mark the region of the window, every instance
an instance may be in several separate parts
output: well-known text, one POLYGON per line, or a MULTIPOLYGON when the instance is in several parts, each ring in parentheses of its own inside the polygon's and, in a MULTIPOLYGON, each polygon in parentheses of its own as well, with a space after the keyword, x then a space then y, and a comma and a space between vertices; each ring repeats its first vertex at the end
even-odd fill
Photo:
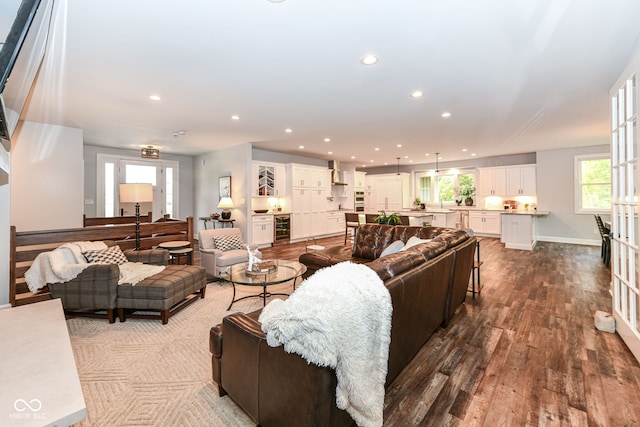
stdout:
POLYGON ((459 173, 454 170, 447 174, 441 174, 434 176, 432 172, 424 172, 416 173, 416 181, 417 195, 423 203, 432 203, 453 204, 456 197, 455 192, 456 188, 469 186, 474 187, 474 173, 459 173))
POLYGON ((575 180, 576 213, 609 213, 611 206, 611 162, 609 154, 597 154, 595 155, 589 155, 575 156, 574 166, 576 179, 575 180))

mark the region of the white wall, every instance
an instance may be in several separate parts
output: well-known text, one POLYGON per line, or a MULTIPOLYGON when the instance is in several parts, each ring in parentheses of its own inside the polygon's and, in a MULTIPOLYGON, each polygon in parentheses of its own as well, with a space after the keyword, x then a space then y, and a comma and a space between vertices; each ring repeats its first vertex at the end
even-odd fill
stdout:
MULTIPOLYGON (((594 232, 597 228, 593 214, 579 214, 575 213, 574 193, 575 189, 574 168, 574 156, 583 154, 610 153, 609 144, 596 146, 551 150, 537 152, 537 198, 539 211, 550 211, 550 216, 538 219, 538 240, 545 241, 601 245, 600 235, 594 232)), ((609 215, 602 216, 608 219, 609 215)))
POLYGON ((43 230, 82 227, 83 201, 83 170, 82 147, 83 133, 80 129, 30 122, 22 122, 20 130, 14 137, 11 155, 11 223, 16 226, 17 231, 43 230))
POLYGON ((11 206, 10 199, 10 184, 3 181, 0 184, 0 308, 4 305, 9 303, 9 265, 10 243, 10 210, 11 206))
POLYGON ((244 241, 247 242, 247 217, 251 203, 249 183, 251 175, 251 165, 252 155, 251 144, 248 143, 204 154, 196 157, 194 161, 195 233, 204 228, 202 221, 196 218, 208 216, 212 213, 221 211, 217 206, 219 199, 218 178, 222 176, 231 176, 232 197, 235 207, 232 211, 231 218, 236 220, 234 227, 241 228, 244 241))

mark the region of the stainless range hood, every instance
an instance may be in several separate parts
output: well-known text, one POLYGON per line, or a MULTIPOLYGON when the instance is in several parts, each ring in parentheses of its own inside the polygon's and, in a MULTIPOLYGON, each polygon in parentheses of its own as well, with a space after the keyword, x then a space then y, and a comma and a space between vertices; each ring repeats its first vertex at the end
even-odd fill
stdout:
POLYGON ((343 186, 348 184, 346 183, 341 181, 340 176, 340 162, 336 160, 332 160, 328 162, 328 168, 332 170, 331 179, 331 184, 334 185, 339 186, 337 185, 341 185, 343 186))

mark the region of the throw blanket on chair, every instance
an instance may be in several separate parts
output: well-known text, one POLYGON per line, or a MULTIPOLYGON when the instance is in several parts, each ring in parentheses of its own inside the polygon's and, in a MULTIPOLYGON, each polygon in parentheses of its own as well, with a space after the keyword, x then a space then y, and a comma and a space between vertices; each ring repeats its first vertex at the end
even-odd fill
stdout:
POLYGON ((66 243, 51 251, 38 254, 29 269, 25 274, 25 279, 29 289, 32 292, 36 292, 48 283, 61 283, 74 279, 85 269, 90 265, 86 260, 82 253, 89 250, 99 250, 108 248, 104 242, 87 242, 80 242, 66 243))
POLYGON ((268 344, 273 347, 283 344, 286 352, 298 354, 310 363, 335 368, 337 380, 336 399, 338 408, 346 410, 359 426, 382 426, 386 375, 388 366, 388 356, 390 340, 392 307, 390 294, 377 274, 367 266, 346 261, 320 270, 303 282, 287 300, 272 300, 263 310, 259 319, 268 344))

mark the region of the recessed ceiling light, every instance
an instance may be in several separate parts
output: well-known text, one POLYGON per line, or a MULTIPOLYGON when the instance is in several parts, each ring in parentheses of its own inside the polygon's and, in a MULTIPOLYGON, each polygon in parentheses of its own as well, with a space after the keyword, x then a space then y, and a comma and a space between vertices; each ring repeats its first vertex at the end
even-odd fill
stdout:
POLYGON ((374 151, 379 151, 380 149, 376 147, 375 149, 374 147, 374 151))
POLYGON ((407 159, 408 157, 408 155, 405 155, 404 158, 407 159))
POLYGON ((301 145, 300 144, 299 149, 304 149, 304 147, 305 146, 301 145))
POLYGON ((370 54, 368 54, 361 59, 361 63, 364 65, 373 65, 377 63, 378 61, 378 57, 374 55, 370 54))
POLYGON ((324 142, 329 142, 332 140, 329 138, 324 138, 324 142))
POLYGON ((351 159, 355 159, 356 157, 355 156, 351 156, 351 159))
POLYGON ((463 147, 462 152, 466 152, 469 150, 465 148, 464 149, 463 147))
POLYGON ((444 118, 448 118, 452 115, 451 114, 450 112, 445 112, 441 114, 441 117, 444 118))
POLYGON ((370 163, 374 163, 374 160, 370 160, 370 163))
POLYGON ((230 119, 234 120, 238 120, 241 118, 237 115, 234 115, 230 117, 232 118, 230 119))
POLYGON ((421 98, 423 96, 423 92, 419 90, 415 90, 417 91, 412 92, 410 96, 412 97, 410 98, 416 99, 421 98))
POLYGON ((476 153, 472 153, 471 156, 476 156, 476 153))
POLYGON ((292 129, 288 128, 286 129, 285 130, 286 133, 291 133, 292 131, 292 129))
POLYGON ((366 164, 362 164, 362 167, 366 167, 367 165, 366 164))
POLYGON ((388 162, 385 162, 384 165, 388 165, 388 162))
POLYGON ((400 148, 402 147, 402 144, 397 144, 397 147, 400 148))
POLYGON ((412 163, 413 161, 414 160, 409 160, 409 163, 412 163))
POLYGON ((425 156, 429 156, 430 154, 429 153, 425 153, 425 156))
POLYGON ((331 151, 329 151, 328 154, 331 155, 334 153, 331 151))
POLYGON ((162 98, 158 95, 151 95, 150 94, 149 99, 155 101, 160 101, 161 99, 162 98))

